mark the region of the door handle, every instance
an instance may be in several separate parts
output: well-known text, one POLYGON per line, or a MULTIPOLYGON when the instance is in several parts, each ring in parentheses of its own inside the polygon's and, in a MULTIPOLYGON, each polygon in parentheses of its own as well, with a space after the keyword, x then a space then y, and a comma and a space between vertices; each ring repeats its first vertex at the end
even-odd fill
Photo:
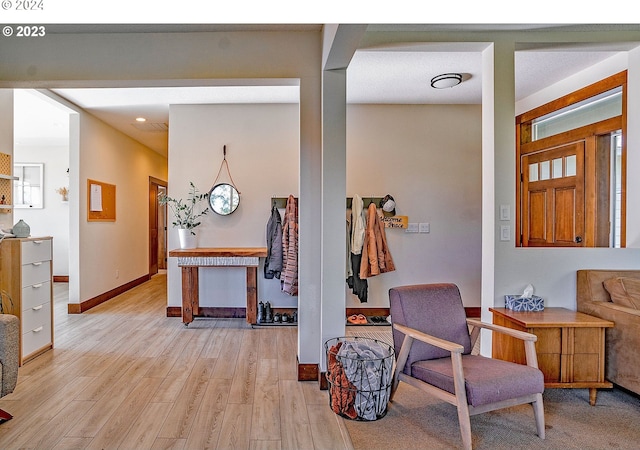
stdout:
POLYGON ((581 236, 577 236, 575 239, 576 244, 577 243, 581 243, 582 242, 582 238, 581 236))

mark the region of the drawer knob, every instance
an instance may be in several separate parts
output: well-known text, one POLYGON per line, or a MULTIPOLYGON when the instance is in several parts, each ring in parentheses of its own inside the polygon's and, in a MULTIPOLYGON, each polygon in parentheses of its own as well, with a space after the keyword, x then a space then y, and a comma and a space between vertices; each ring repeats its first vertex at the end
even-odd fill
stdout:
POLYGON ((42 309, 43 305, 41 305, 31 308, 35 311, 39 311, 38 310, 42 309))
POLYGON ((41 287, 42 287, 43 284, 41 283, 36 284, 32 285, 32 288, 37 289, 41 287))
POLYGON ((41 265, 43 263, 41 262, 33 262, 32 265, 37 266, 41 265))
POLYGON ((35 243, 34 244, 38 245, 43 243, 43 241, 41 240, 36 240, 31 242, 35 243))
POLYGON ((43 330, 43 326, 41 326, 33 330, 34 334, 35 333, 39 332, 43 330))

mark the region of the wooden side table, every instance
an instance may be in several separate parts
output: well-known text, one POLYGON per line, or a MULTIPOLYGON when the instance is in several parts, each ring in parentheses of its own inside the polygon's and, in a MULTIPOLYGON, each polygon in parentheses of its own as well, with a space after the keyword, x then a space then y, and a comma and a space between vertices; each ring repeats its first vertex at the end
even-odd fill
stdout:
MULTIPOLYGON (((528 332, 537 335, 536 349, 538 364, 545 377, 545 388, 588 388, 590 405, 595 406, 598 388, 612 388, 612 383, 605 380, 605 329, 614 326, 613 322, 563 308, 547 308, 538 312, 517 312, 504 308, 489 308, 493 315, 493 323, 514 329, 528 332)), ((495 358, 525 364, 524 344, 516 339, 494 332, 493 337, 492 356, 495 358)))

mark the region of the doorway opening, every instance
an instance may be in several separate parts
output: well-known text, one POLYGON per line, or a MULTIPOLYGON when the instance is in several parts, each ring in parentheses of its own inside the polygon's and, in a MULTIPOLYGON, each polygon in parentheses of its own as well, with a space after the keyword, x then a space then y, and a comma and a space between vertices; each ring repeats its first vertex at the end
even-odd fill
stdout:
POLYGON ((153 177, 149 177, 149 276, 153 276, 162 270, 167 270, 167 230, 166 205, 160 205, 158 199, 160 195, 166 195, 167 191, 167 182, 153 177))

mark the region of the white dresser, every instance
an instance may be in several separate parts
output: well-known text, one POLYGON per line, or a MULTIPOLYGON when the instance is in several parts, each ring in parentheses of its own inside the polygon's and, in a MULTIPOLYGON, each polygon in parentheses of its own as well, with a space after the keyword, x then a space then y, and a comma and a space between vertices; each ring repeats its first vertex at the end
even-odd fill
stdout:
POLYGON ((52 267, 52 237, 38 237, 36 238, 22 238, 4 239, 0 245, 0 288, 9 293, 13 303, 13 309, 12 313, 20 318, 21 335, 20 350, 20 365, 32 358, 53 347, 53 290, 52 267))

